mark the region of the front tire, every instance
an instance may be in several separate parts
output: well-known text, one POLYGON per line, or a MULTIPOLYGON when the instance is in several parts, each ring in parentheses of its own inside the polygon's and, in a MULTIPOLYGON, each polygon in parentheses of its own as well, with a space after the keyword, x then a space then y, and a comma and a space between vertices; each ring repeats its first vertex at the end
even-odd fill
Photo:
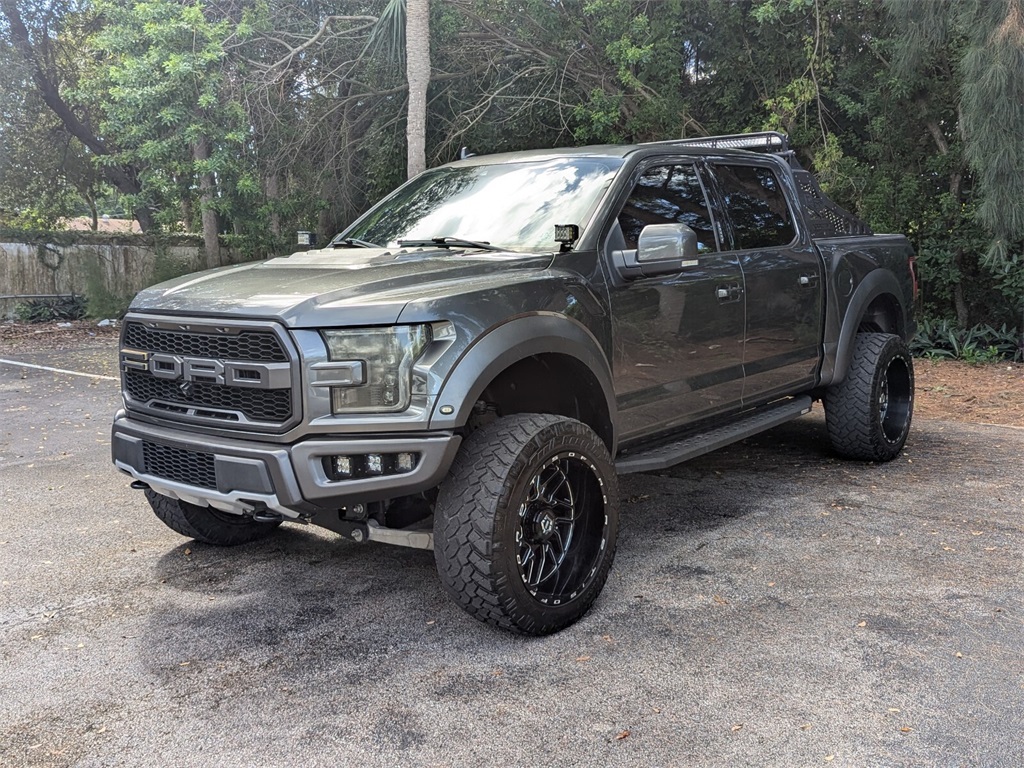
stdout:
POLYGON ((845 379, 827 390, 824 401, 828 433, 835 450, 845 457, 871 461, 888 461, 898 456, 906 441, 912 419, 914 392, 913 360, 908 346, 899 336, 882 333, 859 333, 856 338, 849 370, 845 379))
POLYGON ((146 497, 157 517, 170 528, 180 534, 203 543, 219 546, 234 546, 248 543, 262 539, 274 532, 279 525, 279 522, 258 522, 246 517, 219 511, 211 507, 202 507, 168 497, 151 490, 145 490, 146 497))
POLYGON ((434 549, 438 572, 445 588, 466 611, 481 621, 523 634, 546 635, 562 629, 583 617, 603 588, 614 557, 618 528, 618 480, 605 445, 589 427, 575 420, 544 414, 519 414, 502 418, 476 431, 465 441, 439 494, 435 510, 434 549))

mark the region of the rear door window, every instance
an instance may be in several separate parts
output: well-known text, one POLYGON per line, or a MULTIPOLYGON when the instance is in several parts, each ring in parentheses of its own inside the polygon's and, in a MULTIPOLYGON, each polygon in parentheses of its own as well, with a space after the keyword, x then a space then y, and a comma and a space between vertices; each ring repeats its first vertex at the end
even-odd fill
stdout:
POLYGON ((793 217, 779 181, 772 169, 761 166, 734 165, 715 165, 714 171, 733 229, 734 247, 739 250, 786 246, 795 239, 796 233, 793 217))

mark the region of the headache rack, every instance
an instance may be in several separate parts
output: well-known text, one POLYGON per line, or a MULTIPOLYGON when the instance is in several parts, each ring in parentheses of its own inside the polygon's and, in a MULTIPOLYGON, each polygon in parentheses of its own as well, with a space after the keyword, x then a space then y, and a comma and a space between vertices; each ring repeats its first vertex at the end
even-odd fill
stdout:
POLYGON ((738 149, 771 153, 785 159, 792 169, 805 219, 813 238, 840 237, 854 235, 870 235, 874 233, 867 224, 832 201, 824 192, 813 175, 801 166, 789 144, 788 135, 775 131, 765 131, 748 133, 675 140, 671 144, 714 149, 738 149))

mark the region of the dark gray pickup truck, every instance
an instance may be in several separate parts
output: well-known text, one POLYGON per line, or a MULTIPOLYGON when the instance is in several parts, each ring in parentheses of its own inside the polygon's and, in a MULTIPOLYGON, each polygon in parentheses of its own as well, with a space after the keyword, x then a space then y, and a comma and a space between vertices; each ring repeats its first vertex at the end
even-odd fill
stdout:
POLYGON ((140 292, 124 321, 120 355, 124 405, 113 423, 112 458, 166 524, 183 535, 220 546, 248 542, 269 534, 283 521, 317 524, 347 538, 433 549, 442 583, 465 610, 483 621, 526 634, 552 633, 582 617, 600 592, 613 561, 619 523, 618 474, 661 469, 798 417, 822 400, 833 449, 856 460, 885 461, 898 456, 907 437, 913 406, 913 367, 906 341, 913 333, 913 250, 902 235, 878 235, 827 199, 777 132, 627 146, 601 146, 473 157, 427 171, 395 191, 322 249, 188 276, 140 292))

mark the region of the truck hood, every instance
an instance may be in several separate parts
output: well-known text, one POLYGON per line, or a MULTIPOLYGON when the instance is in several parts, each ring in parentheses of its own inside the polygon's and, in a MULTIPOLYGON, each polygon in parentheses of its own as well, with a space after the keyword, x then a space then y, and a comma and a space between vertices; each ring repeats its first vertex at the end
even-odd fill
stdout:
POLYGON ((329 248, 187 275, 143 290, 132 302, 131 310, 163 314, 244 317, 278 320, 291 327, 324 327, 334 325, 383 325, 395 323, 406 304, 427 292, 458 291, 458 285, 467 280, 478 285, 493 280, 496 286, 515 278, 510 272, 542 270, 552 264, 552 255, 429 249, 404 250, 329 248))

